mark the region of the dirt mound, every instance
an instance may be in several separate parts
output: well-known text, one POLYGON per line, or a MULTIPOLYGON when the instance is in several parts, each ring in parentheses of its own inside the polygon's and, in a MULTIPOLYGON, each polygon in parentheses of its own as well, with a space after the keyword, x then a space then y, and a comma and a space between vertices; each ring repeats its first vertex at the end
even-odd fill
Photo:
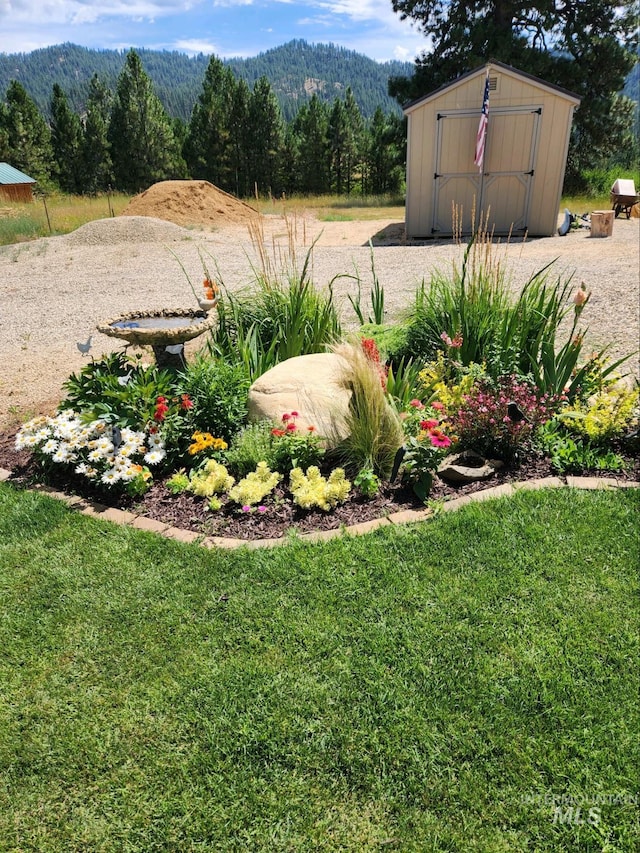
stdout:
POLYGON ((255 220, 261 215, 250 206, 206 181, 201 180, 185 181, 174 180, 156 183, 142 193, 134 197, 123 212, 122 216, 148 216, 167 220, 182 226, 223 227, 227 225, 243 225, 255 220))

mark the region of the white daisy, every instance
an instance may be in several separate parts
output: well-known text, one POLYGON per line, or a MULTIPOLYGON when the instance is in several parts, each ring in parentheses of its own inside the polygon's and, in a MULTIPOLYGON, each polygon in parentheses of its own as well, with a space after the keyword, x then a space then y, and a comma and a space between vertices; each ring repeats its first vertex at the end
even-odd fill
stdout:
POLYGON ((85 463, 81 463, 77 465, 75 469, 75 473, 81 475, 86 475, 89 470, 89 466, 85 463))
POLYGON ((103 473, 100 481, 108 485, 111 485, 117 482, 120 478, 120 473, 114 469, 110 469, 103 473))
POLYGON ((99 461, 103 459, 103 455, 100 450, 94 449, 88 455, 89 461, 95 462, 99 461))
POLYGON ((166 455, 163 451, 157 450, 151 450, 145 454, 144 459, 145 462, 150 465, 155 465, 162 461, 166 455))
POLYGON ((52 456, 53 461, 60 463, 64 463, 66 462, 73 461, 74 457, 74 453, 73 455, 66 446, 59 446, 55 453, 52 456))
POLYGON ((48 455, 54 454, 58 448, 58 442, 53 439, 49 439, 41 448, 42 452, 48 455))

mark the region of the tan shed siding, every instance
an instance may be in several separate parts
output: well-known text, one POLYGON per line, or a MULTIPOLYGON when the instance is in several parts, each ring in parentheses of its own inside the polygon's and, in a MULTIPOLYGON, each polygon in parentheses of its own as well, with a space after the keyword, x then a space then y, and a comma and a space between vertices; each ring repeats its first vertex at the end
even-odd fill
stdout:
MULTIPOLYGON (((546 84, 534 82, 514 71, 489 65, 489 77, 496 78, 497 86, 490 94, 489 133, 485 167, 485 186, 488 198, 493 198, 493 205, 508 192, 502 213, 507 216, 520 205, 520 227, 526 225, 531 235, 550 235, 555 233, 572 116, 577 99, 546 84), (521 188, 516 179, 507 177, 512 172, 527 172, 532 165, 534 169, 527 208, 523 210, 521 201, 527 197, 518 192, 521 188), (526 116, 529 109, 541 109, 540 119, 526 116), (516 110, 513 123, 500 110, 516 110), (532 162, 529 157, 530 144, 537 137, 532 162), (495 169, 493 179, 488 183, 493 163, 504 167, 495 169)), ((473 172, 473 141, 469 142, 466 123, 458 125, 460 138, 448 128, 445 151, 441 153, 440 163, 436 165, 438 130, 437 113, 467 112, 479 117, 484 87, 486 69, 480 71, 408 108, 409 124, 406 219, 407 233, 412 236, 432 236, 436 190, 434 173, 460 175, 461 189, 456 191, 455 177, 446 184, 446 193, 457 196, 473 172)), ((444 221, 444 194, 438 206, 437 228, 448 228, 444 221)))

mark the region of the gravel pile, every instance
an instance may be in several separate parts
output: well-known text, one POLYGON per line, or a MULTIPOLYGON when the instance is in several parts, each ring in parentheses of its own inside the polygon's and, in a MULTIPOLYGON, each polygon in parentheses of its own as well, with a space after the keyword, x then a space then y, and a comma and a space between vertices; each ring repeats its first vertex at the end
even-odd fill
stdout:
POLYGON ((128 216, 126 217, 110 218, 92 221, 82 226, 72 233, 55 238, 60 243, 71 247, 78 246, 112 246, 118 244, 168 243, 193 239, 193 234, 184 228, 162 219, 143 216, 128 216))

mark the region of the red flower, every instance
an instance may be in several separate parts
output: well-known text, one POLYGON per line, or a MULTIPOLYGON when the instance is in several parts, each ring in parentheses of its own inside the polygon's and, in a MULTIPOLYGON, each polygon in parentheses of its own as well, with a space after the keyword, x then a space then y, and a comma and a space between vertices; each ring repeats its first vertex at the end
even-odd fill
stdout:
POLYGON ((286 434, 285 430, 277 429, 279 428, 275 428, 271 430, 271 434, 276 437, 281 437, 285 435, 286 434))
POLYGON ((285 423, 286 423, 290 420, 291 416, 290 414, 286 413, 285 412, 282 416, 281 420, 285 423))
POLYGON ((193 408, 193 402, 190 398, 188 394, 183 394, 181 397, 181 407, 184 411, 193 408))
POLYGON ((361 340, 361 345, 364 352, 368 359, 376 363, 380 363, 380 354, 377 346, 374 340, 369 338, 365 338, 361 340))
POLYGON ((306 427, 309 432, 314 432, 316 429, 317 428, 313 425, 310 425, 306 427))
POLYGON ((429 420, 421 420, 420 425, 421 429, 426 430, 432 430, 437 427, 439 422, 433 418, 429 420))
POLYGON ((299 415, 300 414, 296 411, 292 411, 291 414, 291 418, 297 418, 299 415))
POLYGON ((286 431, 292 432, 296 430, 297 428, 295 423, 291 422, 289 422, 286 427, 286 431))
POLYGON ((166 404, 167 400, 167 398, 163 396, 158 396, 156 400, 157 403, 160 404, 166 404))

